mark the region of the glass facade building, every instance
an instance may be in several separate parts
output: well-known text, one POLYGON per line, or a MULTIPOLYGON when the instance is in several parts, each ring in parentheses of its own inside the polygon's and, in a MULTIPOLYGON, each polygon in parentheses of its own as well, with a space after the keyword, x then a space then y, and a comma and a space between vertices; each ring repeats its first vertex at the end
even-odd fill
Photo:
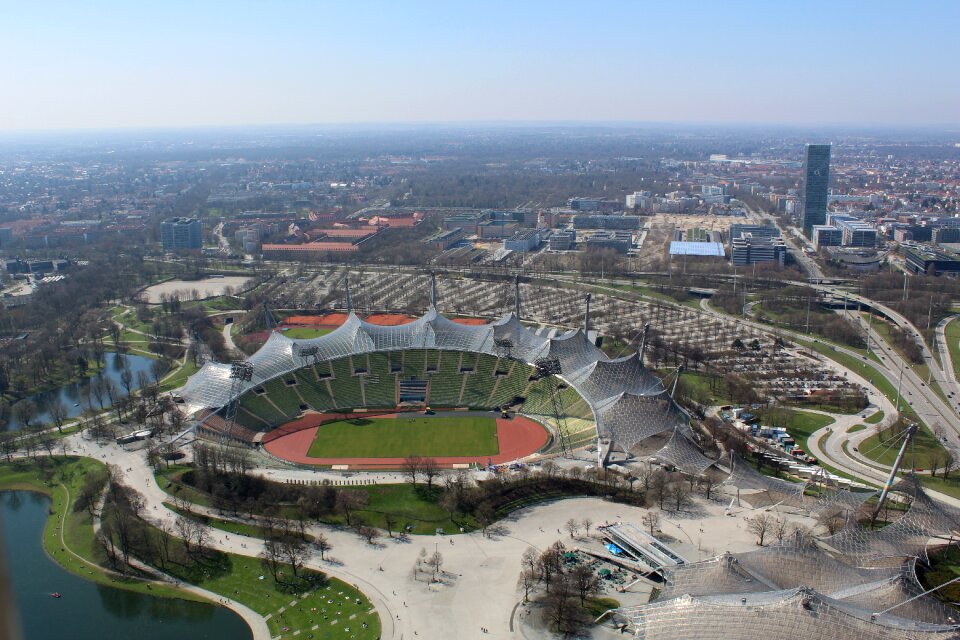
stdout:
POLYGON ((811 239, 814 225, 826 225, 831 145, 808 144, 806 148, 806 153, 804 163, 802 225, 804 234, 811 239))

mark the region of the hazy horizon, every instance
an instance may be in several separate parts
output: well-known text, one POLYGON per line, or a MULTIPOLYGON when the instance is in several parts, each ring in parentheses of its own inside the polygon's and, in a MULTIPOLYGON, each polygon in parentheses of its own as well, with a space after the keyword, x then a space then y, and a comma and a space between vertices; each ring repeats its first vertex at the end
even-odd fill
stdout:
POLYGON ((834 3, 821 0, 787 5, 746 0, 725 4, 690 1, 663 3, 601 2, 590 7, 572 2, 489 3, 460 6, 434 2, 343 4, 296 2, 282 5, 248 2, 190 4, 175 0, 159 8, 131 3, 94 2, 77 5, 61 0, 6 6, 0 30, 0 67, 6 80, 0 93, 0 132, 24 132, 278 126, 583 126, 626 125, 839 127, 953 127, 960 119, 960 84, 953 80, 960 47, 952 31, 960 16, 960 3, 941 1, 912 5, 891 1, 834 3))

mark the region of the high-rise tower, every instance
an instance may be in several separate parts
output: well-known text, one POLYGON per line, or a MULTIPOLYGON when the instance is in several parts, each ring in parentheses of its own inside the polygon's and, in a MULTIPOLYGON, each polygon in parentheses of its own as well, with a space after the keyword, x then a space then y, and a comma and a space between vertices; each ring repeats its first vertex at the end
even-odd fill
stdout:
POLYGON ((824 225, 826 221, 828 198, 829 175, 831 151, 831 145, 807 144, 804 165, 802 216, 802 224, 803 232, 808 238, 812 238, 812 229, 814 225, 824 225))

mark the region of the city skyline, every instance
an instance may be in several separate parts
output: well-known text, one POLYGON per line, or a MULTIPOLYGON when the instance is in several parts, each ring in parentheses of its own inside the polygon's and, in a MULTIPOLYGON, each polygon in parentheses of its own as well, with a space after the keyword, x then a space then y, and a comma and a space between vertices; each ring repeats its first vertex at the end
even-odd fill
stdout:
POLYGON ((919 9, 895 3, 815 3, 772 7, 758 2, 739 2, 731 7, 689 1, 671 6, 609 2, 587 13, 574 3, 485 4, 482 9, 422 2, 400 7, 382 4, 358 6, 296 4, 270 12, 260 3, 189 5, 173 2, 161 12, 145 7, 106 3, 81 8, 57 1, 38 5, 8 6, 0 33, 0 65, 6 78, 0 110, 0 131, 308 124, 570 122, 838 125, 940 125, 957 123, 960 86, 948 80, 960 51, 949 30, 960 15, 960 4, 943 2, 924 3, 919 9))

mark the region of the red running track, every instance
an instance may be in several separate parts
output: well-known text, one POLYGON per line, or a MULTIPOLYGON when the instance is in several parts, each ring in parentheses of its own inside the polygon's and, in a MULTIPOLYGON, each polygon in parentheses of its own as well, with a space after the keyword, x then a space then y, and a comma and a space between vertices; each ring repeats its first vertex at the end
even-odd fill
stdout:
MULTIPOLYGON (((286 424, 272 431, 263 438, 263 446, 270 453, 278 457, 298 464, 319 465, 347 465, 365 468, 396 468, 402 466, 405 458, 314 458, 307 454, 321 424, 344 419, 396 417, 400 414, 392 412, 378 415, 364 414, 308 414, 297 420, 286 424)), ((517 416, 511 419, 496 419, 499 453, 492 456, 455 456, 434 458, 438 464, 445 465, 477 463, 485 466, 490 460, 494 464, 510 463, 534 453, 548 442, 547 430, 536 422, 525 417, 517 416)))

